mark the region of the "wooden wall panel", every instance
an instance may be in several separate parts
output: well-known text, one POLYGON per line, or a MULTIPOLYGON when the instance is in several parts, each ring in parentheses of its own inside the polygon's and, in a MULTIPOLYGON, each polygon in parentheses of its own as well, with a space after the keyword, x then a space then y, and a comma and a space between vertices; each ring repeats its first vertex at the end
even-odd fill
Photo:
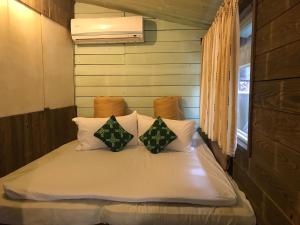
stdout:
POLYGON ((70 21, 74 16, 74 0, 63 0, 65 1, 57 0, 50 0, 50 18, 65 27, 69 28, 70 26, 70 21))
POLYGON ((21 0, 19 1, 25 4, 35 10, 39 12, 41 12, 42 8, 42 6, 43 2, 39 0, 21 0))
POLYGON ((299 216, 296 210, 297 198, 297 189, 284 181, 279 177, 275 175, 273 171, 262 164, 256 162, 252 162, 250 168, 249 173, 250 177, 258 183, 263 190, 267 193, 269 198, 277 204, 277 207, 284 211, 285 215, 289 218, 293 218, 294 222, 299 220, 299 216))
POLYGON ((300 115, 297 115, 289 113, 279 112, 274 110, 270 110, 259 108, 254 107, 253 114, 253 122, 252 126, 254 131, 259 130, 268 137, 277 142, 285 145, 295 150, 296 151, 300 152, 300 115))
POLYGON ((300 40, 295 42, 287 45, 262 55, 256 57, 255 64, 254 81, 265 80, 280 79, 298 77, 300 76, 300 67, 299 63, 300 59, 300 40))
POLYGON ((257 28, 259 28, 268 23, 274 19, 279 15, 283 13, 289 9, 293 6, 300 2, 299 0, 283 0, 279 1, 269 0, 261 0, 257 8, 257 28))
POLYGON ((104 13, 121 12, 118 10, 116 10, 103 7, 96 5, 83 3, 77 2, 75 5, 75 13, 78 14, 84 13, 87 14, 93 14, 97 13, 101 14, 104 13))
MULTIPOLYGON (((261 164, 264 164, 269 168, 275 169, 276 156, 276 152, 275 150, 276 148, 276 144, 270 140, 271 139, 265 137, 265 136, 262 132, 256 131, 254 133, 253 131, 252 142, 252 148, 255 149, 259 149, 259 151, 255 151, 252 153, 251 160, 255 161, 261 164)), ((244 169, 248 169, 250 168, 246 168, 244 169)))
POLYGON ((36 112, 7 117, 0 118, 0 177, 5 175, 34 160, 54 149, 68 142, 76 139, 76 133, 77 129, 75 124, 70 120, 76 116, 76 107, 71 106, 69 107, 54 109, 46 109, 43 111, 36 112))
POLYGON ((239 188, 246 193, 247 193, 247 197, 251 203, 251 204, 255 211, 256 215, 259 213, 263 206, 263 200, 264 196, 261 190, 253 180, 248 173, 245 173, 243 169, 239 169, 241 168, 234 162, 234 166, 233 175, 234 178, 239 181, 239 188))
POLYGON ((49 18, 50 14, 50 0, 41 0, 42 4, 40 13, 45 16, 49 18))
MULTIPOLYGON (((299 168, 300 162, 300 154, 281 144, 276 143, 276 153, 275 158, 276 160, 274 169, 277 176, 281 177, 288 183, 298 190, 300 189, 300 175, 299 177, 300 170, 300 166, 299 168)), ((271 143, 271 141, 268 142, 271 143)))
POLYGON ((254 64, 251 100, 252 107, 250 111, 252 123, 250 127, 251 135, 249 140, 252 154, 251 158, 244 152, 238 149, 234 161, 233 176, 240 186, 246 193, 256 212, 258 225, 271 225, 275 224, 294 225, 300 224, 300 117, 300 60, 299 56, 300 46, 300 0, 259 0, 256 11, 254 29, 256 36, 253 43, 255 51, 252 55, 254 64))
MULTIPOLYGON (((154 18, 144 17, 145 43, 139 43, 114 44, 98 45, 75 45, 75 69, 76 103, 78 107, 78 113, 82 116, 93 116, 93 97, 99 95, 124 96, 128 105, 128 110, 136 110, 140 113, 153 116, 153 101, 156 97, 174 95, 183 96, 185 100, 183 105, 186 118, 195 119, 198 124, 199 114, 199 106, 200 60, 201 56, 200 49, 200 38, 205 34, 206 30, 195 27, 174 23, 154 18)), ((114 16, 118 13, 123 16, 135 16, 135 14, 104 8, 94 5, 84 4, 77 2, 75 5, 75 17, 78 18, 86 17, 105 17, 114 16)))
POLYGON ((260 150, 253 152, 251 159, 251 163, 253 161, 273 171, 272 173, 290 185, 298 189, 300 188, 300 177, 296 174, 299 174, 300 169, 298 165, 299 165, 300 161, 300 154, 281 144, 275 142, 271 139, 260 132, 256 131, 253 135, 253 148, 260 150))
MULTIPOLYGON (((268 222, 268 224, 272 225, 274 224, 287 225, 291 225, 291 223, 289 219, 281 212, 273 201, 269 198, 265 198, 264 203, 264 211, 265 217, 268 222)), ((291 219, 294 219, 292 215, 291 214, 291 219)), ((293 223, 296 224, 300 224, 297 222, 293 223)))
MULTIPOLYGON (((258 55, 283 46, 296 41, 300 39, 300 16, 299 18, 300 10, 300 4, 295 5, 297 6, 291 8, 283 14, 272 21, 257 31, 256 42, 256 55, 258 55)), ((275 3, 280 1, 276 0, 275 3)), ((282 4, 281 0, 281 2, 277 4, 282 4)))
POLYGON ((293 79, 275 80, 269 81, 257 82, 253 89, 253 102, 256 107, 261 107, 263 108, 276 110, 284 112, 288 112, 296 114, 300 114, 300 78, 295 78, 293 79))
POLYGON ((71 27, 70 26, 70 19, 74 17, 74 0, 17 0, 19 1, 45 16, 49 18, 67 28, 71 27))

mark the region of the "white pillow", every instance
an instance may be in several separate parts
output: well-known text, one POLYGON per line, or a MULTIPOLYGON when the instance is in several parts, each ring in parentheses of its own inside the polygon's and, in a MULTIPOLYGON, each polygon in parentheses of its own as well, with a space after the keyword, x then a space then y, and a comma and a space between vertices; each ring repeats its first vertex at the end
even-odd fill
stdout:
MULTIPOLYGON (((76 149, 81 150, 88 150, 102 148, 107 148, 106 144, 99 139, 95 137, 94 138, 94 133, 106 123, 109 118, 89 118, 78 117, 71 119, 77 124, 78 128, 78 132, 77 137, 80 143, 80 146, 76 149)), ((117 120, 120 125, 128 132, 133 135, 134 135, 133 139, 126 145, 130 146, 139 144, 138 143, 137 128, 137 114, 135 110, 134 112, 129 115, 116 117, 117 120)))
MULTIPOLYGON (((168 150, 183 151, 187 151, 189 150, 192 143, 192 138, 195 131, 195 121, 189 120, 177 120, 163 119, 163 120, 170 129, 176 134, 177 138, 165 147, 168 150)), ((145 133, 155 121, 156 120, 151 117, 147 116, 138 114, 137 116, 138 120, 138 137, 139 137, 145 133)), ((139 141, 140 144, 143 144, 140 140, 139 141)))

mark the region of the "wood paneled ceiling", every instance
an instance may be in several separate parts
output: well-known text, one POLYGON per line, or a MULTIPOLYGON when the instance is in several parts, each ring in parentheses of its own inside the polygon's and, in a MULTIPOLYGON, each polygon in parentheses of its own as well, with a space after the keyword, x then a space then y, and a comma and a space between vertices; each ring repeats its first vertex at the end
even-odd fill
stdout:
POLYGON ((212 22, 218 9, 220 5, 223 0, 76 0, 79 2, 93 4, 101 6, 108 8, 120 10, 134 13, 157 18, 162 19, 173 22, 189 25, 195 26, 201 28, 208 28, 212 22))

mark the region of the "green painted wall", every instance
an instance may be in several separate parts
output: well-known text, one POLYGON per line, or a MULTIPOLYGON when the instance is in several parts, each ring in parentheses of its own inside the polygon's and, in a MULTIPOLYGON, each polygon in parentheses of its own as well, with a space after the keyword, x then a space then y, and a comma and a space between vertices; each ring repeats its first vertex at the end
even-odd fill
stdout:
MULTIPOLYGON (((94 96, 124 96, 130 110, 136 110, 141 113, 153 116, 153 100, 157 97, 163 96, 178 95, 183 97, 184 112, 186 118, 198 120, 199 116, 199 105, 200 61, 200 39, 207 31, 192 27, 152 18, 144 17, 145 43, 104 45, 81 45, 75 46, 75 71, 76 103, 78 107, 78 114, 81 116, 93 116, 93 100, 94 96)), ((133 16, 133 14, 92 5, 80 3, 75 3, 75 18, 108 17, 133 16)))

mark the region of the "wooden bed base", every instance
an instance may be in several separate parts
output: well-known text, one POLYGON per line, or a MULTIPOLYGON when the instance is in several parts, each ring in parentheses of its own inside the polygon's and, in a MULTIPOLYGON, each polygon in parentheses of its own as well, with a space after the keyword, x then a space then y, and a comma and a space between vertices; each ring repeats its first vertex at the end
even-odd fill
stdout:
POLYGON ((212 141, 211 141, 205 133, 201 131, 201 128, 198 128, 198 132, 199 134, 210 149, 214 155, 217 161, 224 170, 229 172, 230 174, 232 170, 232 160, 233 158, 223 153, 217 143, 218 142, 212 141))

